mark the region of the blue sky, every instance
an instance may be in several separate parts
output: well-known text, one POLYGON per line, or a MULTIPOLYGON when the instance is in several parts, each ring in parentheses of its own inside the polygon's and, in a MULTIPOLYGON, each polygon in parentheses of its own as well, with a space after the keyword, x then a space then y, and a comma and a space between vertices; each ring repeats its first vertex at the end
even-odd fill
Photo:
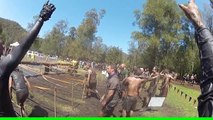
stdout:
MULTIPOLYGON (((61 20, 65 20, 69 22, 69 27, 71 26, 78 27, 81 23, 84 17, 84 14, 89 10, 93 8, 98 9, 96 10, 104 9, 107 11, 99 26, 97 35, 103 38, 104 44, 111 46, 115 46, 121 48, 124 52, 128 53, 129 43, 131 39, 131 33, 139 28, 136 26, 131 25, 135 20, 133 12, 137 9, 142 9, 142 5, 147 1, 145 0, 50 0, 50 2, 54 4, 57 8, 53 15, 51 19, 45 23, 41 30, 39 34, 40 37, 43 37, 45 33, 49 32, 56 23, 61 20)), ((24 28, 26 28, 28 23, 32 22, 33 16, 38 15, 42 7, 46 0, 0 0, 0 17, 12 20, 17 22, 24 28)), ((195 0, 201 9, 204 3, 209 4, 209 0, 195 0)), ((177 0, 177 3, 187 3, 189 0, 177 0)))

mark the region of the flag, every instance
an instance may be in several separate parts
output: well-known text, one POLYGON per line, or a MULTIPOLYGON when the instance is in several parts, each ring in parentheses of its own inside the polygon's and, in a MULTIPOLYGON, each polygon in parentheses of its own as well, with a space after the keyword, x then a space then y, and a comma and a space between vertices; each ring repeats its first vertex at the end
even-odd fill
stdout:
POLYGON ((187 96, 187 95, 186 93, 185 96, 185 100, 187 96))
POLYGON ((196 101, 194 98, 194 103, 195 105, 196 101))
POLYGON ((189 98, 189 102, 190 102, 192 98, 190 96, 189 98))
POLYGON ((179 89, 178 88, 177 93, 179 93, 179 89))
POLYGON ((183 92, 182 90, 181 93, 181 97, 183 93, 183 92))

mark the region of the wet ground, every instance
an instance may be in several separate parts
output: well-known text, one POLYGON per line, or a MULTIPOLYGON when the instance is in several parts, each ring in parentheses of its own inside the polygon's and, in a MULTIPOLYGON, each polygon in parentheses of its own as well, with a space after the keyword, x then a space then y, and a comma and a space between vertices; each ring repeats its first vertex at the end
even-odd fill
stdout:
MULTIPOLYGON (((84 99, 82 98, 84 86, 83 82, 85 78, 83 75, 77 74, 72 74, 54 71, 49 74, 41 75, 41 66, 27 66, 22 66, 25 73, 28 77, 28 79, 31 85, 30 95, 25 104, 25 108, 27 112, 27 116, 32 117, 47 117, 51 116, 52 117, 56 116, 71 117, 90 117, 99 116, 99 112, 101 107, 100 103, 95 94, 92 94, 91 97, 84 99)), ((105 80, 99 80, 97 87, 100 95, 103 95, 105 90, 105 80)), ((114 111, 114 116, 121 116, 121 102, 114 111)), ((170 107, 165 104, 161 110, 165 110, 169 114, 175 114, 175 112, 167 111, 170 107)), ((135 112, 134 116, 142 116, 144 112, 136 111, 135 112)), ((198 85, 191 86, 189 83, 184 85, 191 87, 195 89, 199 89, 198 85)), ((137 110, 141 109, 142 103, 138 99, 137 110)), ((19 109, 14 103, 15 110, 19 113, 19 109)), ((178 80, 173 84, 180 84, 178 80)))

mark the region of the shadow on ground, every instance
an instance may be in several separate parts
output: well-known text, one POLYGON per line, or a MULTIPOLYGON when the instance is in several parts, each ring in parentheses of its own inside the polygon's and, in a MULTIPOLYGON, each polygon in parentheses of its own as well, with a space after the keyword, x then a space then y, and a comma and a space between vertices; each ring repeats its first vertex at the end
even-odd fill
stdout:
POLYGON ((29 117, 48 117, 48 112, 44 109, 39 106, 36 105, 36 107, 35 105, 32 111, 29 115, 29 117))

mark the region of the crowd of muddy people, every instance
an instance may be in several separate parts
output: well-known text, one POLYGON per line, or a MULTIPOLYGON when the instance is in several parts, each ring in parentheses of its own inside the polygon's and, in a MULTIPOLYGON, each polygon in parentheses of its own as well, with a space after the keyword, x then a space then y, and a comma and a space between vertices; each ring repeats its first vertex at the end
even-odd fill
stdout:
MULTIPOLYGON (((101 107, 99 116, 113 116, 113 112, 115 108, 121 100, 122 106, 122 117, 128 117, 132 116, 135 109, 136 105, 138 99, 142 99, 143 103, 142 110, 147 109, 149 103, 152 97, 158 96, 159 97, 167 97, 169 88, 171 81, 176 79, 177 74, 173 74, 167 69, 160 71, 158 67, 155 65, 149 73, 149 70, 137 67, 133 67, 132 71, 127 69, 125 64, 117 65, 109 64, 104 67, 107 78, 105 86, 106 90, 104 94, 100 95, 97 88, 97 73, 94 67, 94 64, 86 64, 83 68, 87 71, 85 83, 86 85, 85 95, 85 99, 89 98, 92 92, 96 93, 100 103, 101 107), (139 92, 144 91, 142 95, 139 92), (157 94, 157 90, 161 91, 157 94), (160 87, 157 85, 160 84, 160 87)), ((19 73, 15 70, 35 40, 39 32, 45 21, 48 21, 55 10, 55 6, 48 2, 44 4, 41 10, 37 20, 31 30, 25 38, 21 41, 19 45, 10 50, 8 54, 1 58, 0 65, 0 116, 17 116, 14 110, 11 100, 11 95, 8 88, 9 84, 9 79, 11 79, 15 85, 17 100, 22 109, 20 110, 24 111, 23 103, 28 95, 23 74, 19 73), (11 74, 12 72, 16 72, 18 73, 11 74)), ((201 90, 201 94, 198 98, 198 111, 199 117, 213 117, 213 87, 212 83, 213 73, 212 67, 213 63, 213 57, 212 53, 213 49, 213 35, 205 25, 202 20, 202 18, 198 8, 194 0, 189 0, 189 3, 185 5, 181 4, 179 6, 183 11, 188 18, 192 23, 195 29, 195 39, 197 43, 199 49, 201 65, 201 77, 199 81, 201 90)), ((196 80, 196 75, 185 75, 185 80, 194 83, 196 80)), ((213 1, 210 0, 212 9, 213 7, 213 1)))
POLYGON ((106 68, 101 71, 102 75, 106 77, 106 85, 105 83, 106 90, 103 96, 99 94, 97 87, 97 74, 99 70, 94 66, 96 66, 94 62, 86 62, 85 67, 83 67, 87 72, 85 76, 86 78, 86 84, 87 88, 85 92, 85 99, 90 98, 91 92, 95 93, 97 98, 100 102, 102 108, 100 111, 100 116, 114 116, 113 112, 115 108, 118 104, 122 106, 122 112, 121 116, 125 117, 129 117, 133 115, 133 113, 136 109, 136 106, 138 99, 143 102, 140 110, 141 111, 149 110, 148 105, 152 97, 167 97, 168 91, 170 85, 172 80, 176 80, 178 74, 171 72, 167 69, 160 71, 156 65, 150 72, 148 68, 143 68, 135 66, 130 69, 127 68, 125 64, 116 65, 112 64, 107 65, 101 68, 106 68))

